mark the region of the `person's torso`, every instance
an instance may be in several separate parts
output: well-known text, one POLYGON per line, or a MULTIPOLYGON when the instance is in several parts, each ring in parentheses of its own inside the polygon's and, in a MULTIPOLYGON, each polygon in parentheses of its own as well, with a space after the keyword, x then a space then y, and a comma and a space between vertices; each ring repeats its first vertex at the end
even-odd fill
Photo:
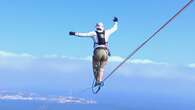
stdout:
POLYGON ((96 34, 93 39, 94 41, 94 48, 103 47, 108 47, 108 40, 110 35, 109 34, 109 33, 105 30, 101 32, 95 31, 96 34))

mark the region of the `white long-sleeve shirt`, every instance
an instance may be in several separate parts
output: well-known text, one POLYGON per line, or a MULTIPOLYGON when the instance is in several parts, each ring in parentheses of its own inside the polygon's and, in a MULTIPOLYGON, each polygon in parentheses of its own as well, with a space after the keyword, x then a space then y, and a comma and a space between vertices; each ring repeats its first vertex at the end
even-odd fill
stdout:
MULTIPOLYGON (((85 33, 76 32, 75 34, 76 36, 83 37, 88 37, 93 39, 95 46, 94 44, 94 49, 100 47, 108 47, 105 45, 98 45, 98 40, 97 33, 94 31, 85 33)), ((114 33, 118 28, 118 22, 114 22, 114 26, 113 24, 112 28, 105 30, 105 41, 108 42, 109 38, 113 32, 114 33)))

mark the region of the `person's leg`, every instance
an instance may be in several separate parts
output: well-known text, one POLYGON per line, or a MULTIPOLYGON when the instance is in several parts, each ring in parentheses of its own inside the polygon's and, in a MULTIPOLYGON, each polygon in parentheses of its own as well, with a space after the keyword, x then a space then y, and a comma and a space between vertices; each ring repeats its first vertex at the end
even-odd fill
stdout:
POLYGON ((98 73, 99 75, 100 62, 101 56, 100 49, 95 49, 94 52, 93 59, 93 63, 92 61, 93 65, 93 68, 94 76, 96 80, 96 82, 100 82, 99 81, 98 75, 99 77, 98 73))
POLYGON ((99 68, 98 76, 97 77, 97 81, 99 82, 103 81, 104 68, 99 68))
POLYGON ((107 52, 105 49, 96 49, 94 53, 93 62, 94 74, 96 81, 97 84, 101 82, 102 81, 103 81, 104 66, 106 65, 108 57, 107 52))
POLYGON ((101 53, 103 53, 100 63, 99 76, 99 81, 103 81, 104 72, 104 68, 107 63, 108 59, 108 57, 107 50, 105 50, 101 53))
POLYGON ((94 51, 93 62, 94 74, 96 81, 96 83, 99 83, 100 81, 100 73, 99 75, 100 71, 100 66, 101 62, 100 62, 103 54, 102 53, 102 49, 97 49, 94 51))
POLYGON ((98 69, 98 61, 95 55, 93 55, 92 62, 93 70, 94 76, 94 78, 97 79, 98 69))

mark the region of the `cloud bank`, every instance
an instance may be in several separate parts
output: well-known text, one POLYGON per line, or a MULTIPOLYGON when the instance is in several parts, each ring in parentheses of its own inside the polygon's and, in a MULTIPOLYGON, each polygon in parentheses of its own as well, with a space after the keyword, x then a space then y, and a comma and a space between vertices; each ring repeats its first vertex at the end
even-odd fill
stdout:
POLYGON ((33 57, 33 56, 27 53, 25 53, 17 54, 12 52, 0 51, 0 57, 33 57))
MULTIPOLYGON (((11 52, 1 51, 0 52, 0 69, 3 68, 11 69, 11 68, 15 69, 19 69, 23 70, 31 68, 36 67, 36 65, 44 66, 48 66, 51 68, 62 70, 67 70, 72 71, 70 70, 75 70, 71 67, 77 68, 82 67, 85 65, 80 65, 84 62, 91 65, 92 58, 91 56, 83 57, 84 58, 73 57, 61 56, 53 54, 54 55, 45 55, 37 57, 27 53, 23 53, 19 54, 11 52), (67 66, 68 64, 69 68, 63 69, 63 67, 67 67, 67 66)), ((142 65, 151 65, 155 67, 155 65, 162 65, 160 66, 165 67, 169 66, 170 67, 174 65, 169 65, 168 63, 164 62, 159 62, 148 59, 130 59, 124 64, 126 65, 130 65, 130 64, 134 65, 134 64, 142 66, 142 68, 146 68, 142 65)), ((111 64, 111 65, 115 63, 119 64, 121 62, 125 60, 125 58, 118 56, 111 56, 109 59, 109 64, 107 65, 111 64)), ((193 64, 186 65, 187 68, 195 68, 195 63, 191 63, 193 64)), ((155 68, 154 69, 155 71, 155 68)))
POLYGON ((64 104, 71 104, 69 103, 74 104, 96 104, 96 101, 92 100, 88 100, 83 98, 78 98, 70 96, 64 97, 66 96, 55 96, 51 97, 47 96, 38 96, 36 93, 36 96, 29 93, 30 94, 24 93, 20 93, 22 92, 17 93, 13 93, 1 92, 0 90, 0 100, 8 100, 23 101, 35 101, 50 102, 64 104))
POLYGON ((189 64, 190 69, 191 68, 195 68, 195 63, 191 64, 189 64))
MULTIPOLYGON (((8 52, 0 51, 0 86, 10 87, 15 86, 29 86, 42 87, 40 88, 47 87, 51 84, 55 83, 59 89, 67 86, 68 87, 77 89, 81 89, 87 85, 91 84, 93 78, 93 74, 91 62, 91 56, 86 57, 82 58, 69 57, 56 55, 44 55, 39 57, 28 54, 19 54, 8 52), (79 83, 79 86, 76 85, 79 83)), ((173 65, 166 63, 155 61, 148 59, 135 59, 127 61, 121 68, 119 68, 114 75, 129 78, 142 78, 165 79, 178 79, 195 80, 195 71, 194 67, 195 67, 194 63, 185 66, 181 65, 173 65)), ((108 63, 105 68, 105 75, 109 74, 118 64, 124 60, 124 58, 119 56, 111 56, 108 63)))
MULTIPOLYGON (((42 59, 40 58, 47 59, 61 59, 76 60, 88 61, 92 61, 92 56, 82 57, 84 58, 75 57, 71 57, 63 56, 63 55, 61 56, 54 54, 39 56, 39 57, 31 55, 32 54, 25 53, 17 54, 17 53, 2 51, 0 51, 0 57, 1 59, 6 58, 19 58, 17 59, 21 58, 26 59, 26 58, 33 59, 42 59)), ((127 63, 140 64, 167 64, 169 63, 161 62, 154 61, 150 59, 131 59, 127 61, 127 63)), ((109 58, 109 62, 121 62, 125 60, 125 58, 118 56, 112 56, 110 57, 109 58)), ((193 64, 189 64, 188 67, 195 67, 195 63, 191 63, 193 64)))

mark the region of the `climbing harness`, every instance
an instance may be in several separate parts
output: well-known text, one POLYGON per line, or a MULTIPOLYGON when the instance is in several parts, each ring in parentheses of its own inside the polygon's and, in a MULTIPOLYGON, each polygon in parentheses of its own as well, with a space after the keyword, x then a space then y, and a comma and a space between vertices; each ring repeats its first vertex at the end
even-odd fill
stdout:
POLYGON ((107 43, 105 39, 105 30, 101 32, 95 31, 97 35, 98 41, 96 44, 101 45, 107 45, 107 43))

